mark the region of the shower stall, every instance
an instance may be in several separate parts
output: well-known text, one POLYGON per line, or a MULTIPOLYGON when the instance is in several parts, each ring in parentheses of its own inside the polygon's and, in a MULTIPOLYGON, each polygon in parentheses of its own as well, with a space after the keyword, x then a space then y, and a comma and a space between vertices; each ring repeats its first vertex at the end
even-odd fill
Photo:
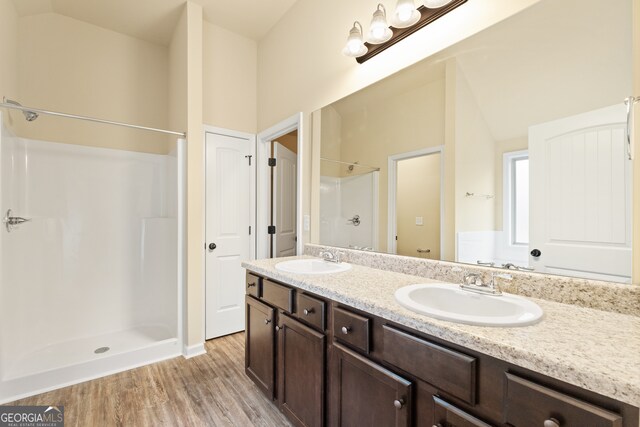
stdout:
POLYGON ((379 222, 378 216, 379 184, 379 168, 329 159, 321 158, 320 195, 320 244, 372 251, 379 251, 378 244, 379 222))
MULTIPOLYGON (((167 147, 166 153, 162 154, 98 147, 86 140, 86 146, 20 137, 6 126, 9 109, 0 111, 0 208, 3 221, 0 231, 0 403, 150 363, 182 354, 182 321, 183 209, 186 142, 173 135, 167 144, 166 135, 160 137, 167 147)), ((5 103, 0 106, 24 111, 26 120, 40 122, 37 112, 23 109, 16 103, 5 103)), ((20 116, 20 112, 12 111, 14 123, 20 116)), ((149 131, 138 127, 130 132, 149 131)))

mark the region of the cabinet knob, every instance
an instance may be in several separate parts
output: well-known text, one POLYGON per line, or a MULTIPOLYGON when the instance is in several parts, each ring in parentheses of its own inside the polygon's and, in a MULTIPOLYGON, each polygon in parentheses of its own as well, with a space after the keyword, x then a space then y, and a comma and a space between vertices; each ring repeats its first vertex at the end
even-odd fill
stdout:
POLYGON ((346 335, 351 331, 351 328, 349 327, 344 326, 341 328, 341 332, 346 335))
POLYGON ((543 424, 543 427, 560 427, 560 422, 554 418, 548 418, 550 419, 545 420, 543 424))
POLYGON ((247 287, 255 287, 256 285, 256 283, 249 283, 248 282, 247 287))
POLYGON ((275 331, 277 332, 281 329, 280 326, 276 325, 275 327, 275 331))
POLYGON ((431 427, 442 427, 444 426, 440 423, 436 424, 435 424, 431 427))
POLYGON ((308 308, 310 309, 305 309, 303 310, 303 314, 307 316, 310 314, 314 313, 314 309, 312 308, 308 308))
POLYGON ((405 403, 403 399, 395 399, 393 403, 396 409, 402 409, 405 403))
POLYGON ((267 324, 271 323, 271 319, 265 319, 265 325, 269 325, 267 324))

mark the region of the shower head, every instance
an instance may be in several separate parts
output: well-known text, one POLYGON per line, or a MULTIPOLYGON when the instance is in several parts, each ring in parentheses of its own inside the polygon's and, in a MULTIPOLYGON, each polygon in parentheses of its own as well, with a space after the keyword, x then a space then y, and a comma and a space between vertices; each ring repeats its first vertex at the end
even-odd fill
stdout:
MULTIPOLYGON (((26 110, 21 110, 24 115, 27 121, 31 122, 35 120, 39 117, 39 114, 35 112, 26 110)), ((17 102, 3 97, 3 103, 5 103, 12 104, 21 107, 23 106, 21 104, 17 102)))

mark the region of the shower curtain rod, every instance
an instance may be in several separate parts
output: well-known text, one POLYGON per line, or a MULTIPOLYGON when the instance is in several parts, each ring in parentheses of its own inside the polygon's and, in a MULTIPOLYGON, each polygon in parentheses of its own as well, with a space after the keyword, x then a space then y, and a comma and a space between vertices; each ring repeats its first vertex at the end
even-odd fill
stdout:
POLYGON ((136 129, 181 136, 186 138, 186 132, 180 132, 161 129, 142 126, 119 122, 83 116, 52 111, 16 105, 5 102, 1 102, 0 107, 18 110, 25 112, 35 112, 41 114, 76 119, 93 122, 107 124, 136 129))
POLYGON ((357 163, 340 161, 321 157, 321 159, 320 160, 332 162, 341 164, 350 165, 368 168, 372 169, 376 171, 380 171, 380 168, 361 164, 357 163))

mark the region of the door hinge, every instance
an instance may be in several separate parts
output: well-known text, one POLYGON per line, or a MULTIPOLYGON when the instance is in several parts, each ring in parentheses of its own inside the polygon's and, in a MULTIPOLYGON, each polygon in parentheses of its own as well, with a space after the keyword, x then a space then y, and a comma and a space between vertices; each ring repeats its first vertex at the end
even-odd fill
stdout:
POLYGON ((252 232, 252 228, 250 225, 249 227, 249 234, 250 236, 252 232))
POLYGON ((249 164, 250 167, 251 165, 251 163, 252 155, 246 155, 245 158, 248 158, 249 164))
POLYGON ((270 225, 269 227, 268 225, 268 234, 272 235, 275 234, 276 234, 276 227, 274 225, 270 225))
POLYGON ((268 166, 273 167, 277 166, 276 165, 276 158, 269 158, 268 161, 268 166))

